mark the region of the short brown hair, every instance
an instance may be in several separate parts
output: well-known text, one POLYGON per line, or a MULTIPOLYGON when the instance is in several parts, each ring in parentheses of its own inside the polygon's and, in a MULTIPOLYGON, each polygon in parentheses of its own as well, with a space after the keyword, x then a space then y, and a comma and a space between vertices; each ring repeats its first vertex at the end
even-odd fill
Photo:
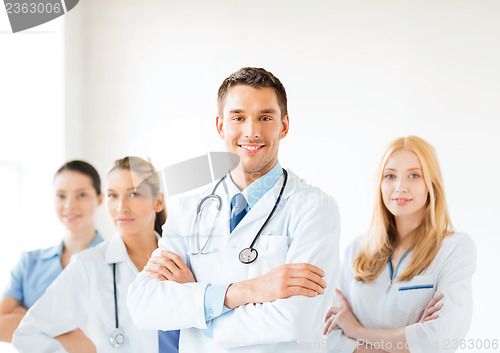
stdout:
POLYGON ((276 77, 270 72, 262 68, 244 67, 230 75, 229 77, 224 80, 218 91, 218 104, 219 114, 222 114, 222 108, 224 99, 229 89, 234 86, 239 85, 247 85, 256 88, 261 88, 268 87, 273 88, 276 94, 281 113, 282 118, 288 114, 287 109, 287 98, 285 88, 278 78, 276 77))

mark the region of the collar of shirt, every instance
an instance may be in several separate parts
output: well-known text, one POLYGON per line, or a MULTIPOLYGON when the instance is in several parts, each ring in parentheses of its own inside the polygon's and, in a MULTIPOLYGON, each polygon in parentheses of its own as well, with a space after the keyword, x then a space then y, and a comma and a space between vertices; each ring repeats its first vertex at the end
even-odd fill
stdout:
POLYGON ((283 174, 283 170, 278 160, 275 166, 264 175, 255 181, 242 191, 237 187, 230 176, 226 178, 227 182, 229 202, 232 198, 236 194, 241 192, 245 198, 247 202, 246 210, 247 212, 260 200, 262 196, 272 188, 283 174))
MULTIPOLYGON (((62 253, 63 249, 64 242, 62 241, 57 245, 53 246, 42 251, 40 257, 43 260, 47 260, 57 256, 60 257, 62 253)), ((87 249, 93 247, 103 241, 102 237, 98 231, 96 231, 95 236, 91 243, 87 246, 87 249)))
MULTIPOLYGON (((106 250, 105 255, 105 262, 108 264, 118 263, 122 262, 126 262, 129 258, 126 247, 121 236, 122 235, 117 234, 116 236, 109 240, 109 245, 106 250)), ((156 231, 155 234, 156 238, 158 241, 161 237, 156 231)))

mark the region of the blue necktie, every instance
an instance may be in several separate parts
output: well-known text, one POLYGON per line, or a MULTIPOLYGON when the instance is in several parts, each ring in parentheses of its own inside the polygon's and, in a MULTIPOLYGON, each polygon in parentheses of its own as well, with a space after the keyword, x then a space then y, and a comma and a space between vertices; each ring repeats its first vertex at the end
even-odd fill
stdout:
POLYGON ((178 347, 180 331, 178 330, 166 331, 158 330, 159 344, 159 353, 178 353, 178 347))
POLYGON ((245 208, 247 204, 247 202, 244 196, 241 193, 235 194, 231 200, 232 211, 231 212, 230 227, 231 233, 234 229, 243 218, 246 214, 246 212, 245 208))

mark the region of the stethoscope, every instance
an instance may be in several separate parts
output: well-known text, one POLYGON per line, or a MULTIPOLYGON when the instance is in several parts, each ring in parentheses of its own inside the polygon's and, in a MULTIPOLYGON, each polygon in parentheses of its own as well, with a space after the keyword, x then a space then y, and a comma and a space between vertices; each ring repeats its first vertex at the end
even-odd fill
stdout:
MULTIPOLYGON (((217 183, 213 189, 211 194, 206 196, 199 201, 197 208, 196 221, 196 233, 197 251, 191 253, 191 255, 207 254, 210 252, 205 250, 213 234, 216 222, 222 208, 222 200, 220 196, 215 194, 218 187, 225 179, 228 175, 224 175, 217 183), (217 211, 209 234, 207 240, 202 248, 200 245, 200 241, 199 230, 203 204, 207 201, 212 201, 216 202, 217 211)), ((264 223, 254 238, 250 246, 242 250, 239 254, 239 260, 244 264, 249 264, 254 262, 258 258, 258 253, 254 246, 258 238, 274 213, 280 201, 287 182, 288 175, 287 170, 283 169, 284 179, 280 192, 272 210, 264 223)))
POLYGON ((109 341, 112 347, 115 348, 120 348, 123 344, 125 340, 124 334, 123 333, 121 329, 119 329, 118 310, 117 298, 116 275, 116 263, 113 263, 113 276, 114 296, 115 318, 115 330, 112 331, 109 337, 109 341))

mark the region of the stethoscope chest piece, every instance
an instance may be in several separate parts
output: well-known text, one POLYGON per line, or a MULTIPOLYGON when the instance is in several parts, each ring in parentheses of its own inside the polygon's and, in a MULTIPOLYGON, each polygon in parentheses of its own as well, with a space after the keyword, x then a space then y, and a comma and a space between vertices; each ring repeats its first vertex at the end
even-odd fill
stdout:
POLYGON ((124 342, 125 340, 125 338, 121 330, 120 329, 116 329, 110 334, 109 339, 109 341, 112 347, 115 348, 120 348, 124 342))
MULTIPOLYGON (((213 235, 215 225, 216 225, 217 218, 222 208, 222 202, 221 197, 215 194, 218 187, 224 180, 228 176, 226 175, 219 180, 213 189, 211 194, 206 196, 200 200, 197 207, 197 211, 195 223, 196 223, 196 233, 197 251, 191 252, 191 255, 206 254, 210 252, 206 248, 208 243, 213 235), (217 205, 217 212, 209 234, 205 243, 202 247, 201 247, 199 230, 203 203, 207 201, 215 201, 217 205)), ((251 264, 257 259, 258 253, 254 246, 257 240, 273 215, 280 202, 282 196, 286 185, 287 184, 288 174, 286 170, 282 169, 284 177, 283 183, 276 201, 269 215, 257 233, 249 247, 242 250, 239 254, 239 260, 244 264, 251 264)), ((226 193, 227 195, 227 188, 226 193)))
POLYGON ((242 263, 247 264, 253 263, 256 259, 258 255, 258 253, 256 249, 252 248, 244 248, 239 254, 239 259, 242 263))

